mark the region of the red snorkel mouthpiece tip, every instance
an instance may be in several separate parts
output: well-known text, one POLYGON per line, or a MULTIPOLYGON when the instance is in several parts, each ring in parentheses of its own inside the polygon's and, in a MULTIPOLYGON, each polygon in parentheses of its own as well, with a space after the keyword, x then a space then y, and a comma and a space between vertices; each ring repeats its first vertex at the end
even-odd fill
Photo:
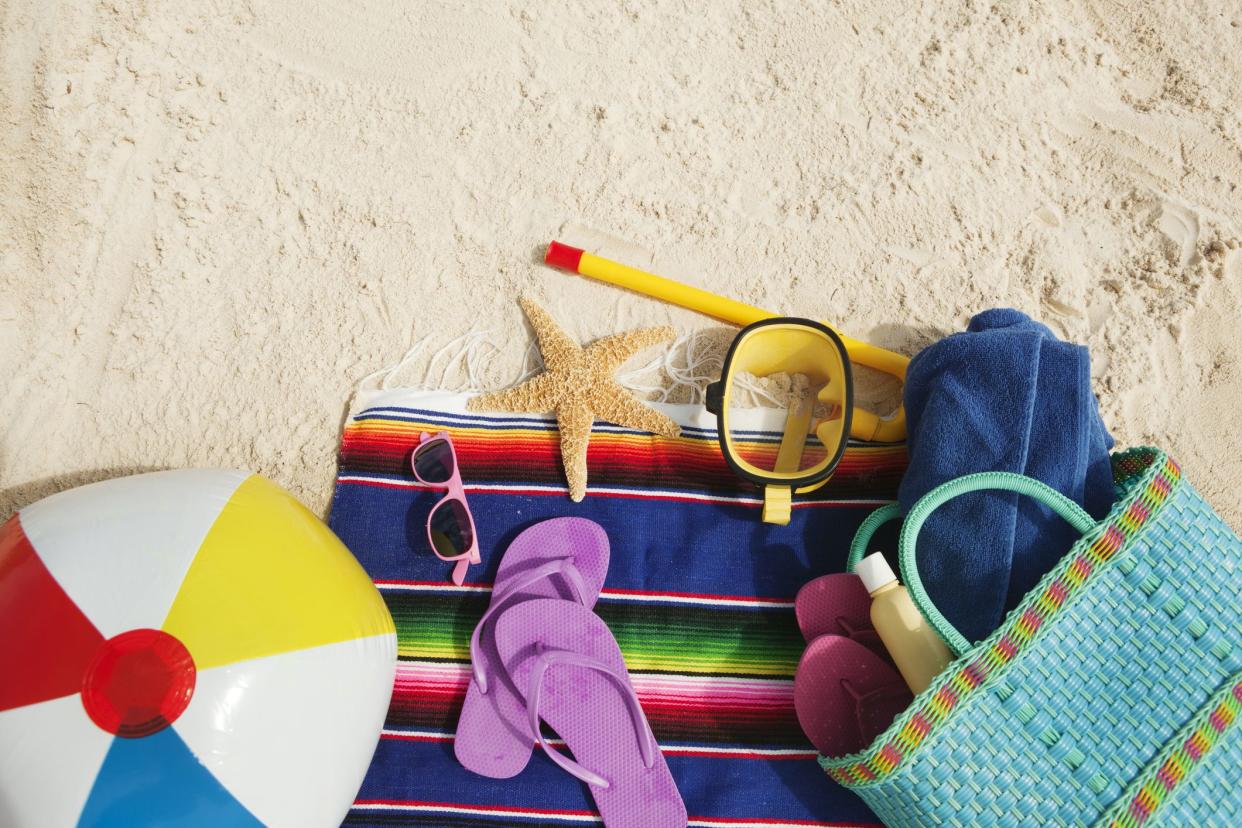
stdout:
POLYGON ((544 258, 545 264, 573 272, 577 274, 581 258, 585 251, 556 241, 550 241, 544 258))

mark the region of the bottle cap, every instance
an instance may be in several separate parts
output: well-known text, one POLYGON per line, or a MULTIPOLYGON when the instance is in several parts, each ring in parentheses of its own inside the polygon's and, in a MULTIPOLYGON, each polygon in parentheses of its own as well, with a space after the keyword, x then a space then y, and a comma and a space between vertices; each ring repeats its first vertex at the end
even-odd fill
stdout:
POLYGON ((876 552, 865 557, 855 566, 855 572, 860 578, 864 586, 869 593, 873 593, 883 586, 898 581, 896 576, 882 553, 876 552))

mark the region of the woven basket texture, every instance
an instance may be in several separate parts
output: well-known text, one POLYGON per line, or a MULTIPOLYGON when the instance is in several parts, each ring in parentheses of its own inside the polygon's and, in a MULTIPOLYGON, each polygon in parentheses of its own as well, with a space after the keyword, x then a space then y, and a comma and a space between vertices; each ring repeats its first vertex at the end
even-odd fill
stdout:
POLYGON ((960 657, 864 753, 820 760, 829 776, 855 790, 890 828, 930 825, 1242 825, 1242 726, 1234 723, 1242 695, 1242 542, 1182 477, 1178 465, 1157 449, 1138 449, 1114 457, 1119 499, 1108 517, 1087 533, 989 638, 960 657))

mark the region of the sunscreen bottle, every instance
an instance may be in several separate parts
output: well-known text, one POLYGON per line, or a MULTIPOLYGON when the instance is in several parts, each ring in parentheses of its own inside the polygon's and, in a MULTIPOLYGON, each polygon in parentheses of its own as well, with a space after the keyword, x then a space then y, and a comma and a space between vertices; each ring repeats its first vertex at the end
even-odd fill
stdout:
POLYGON ((925 689, 952 659, 947 647, 916 607, 904 586, 900 585, 882 553, 874 553, 862 559, 854 569, 872 598, 870 617, 875 629, 911 691, 916 695, 925 689))

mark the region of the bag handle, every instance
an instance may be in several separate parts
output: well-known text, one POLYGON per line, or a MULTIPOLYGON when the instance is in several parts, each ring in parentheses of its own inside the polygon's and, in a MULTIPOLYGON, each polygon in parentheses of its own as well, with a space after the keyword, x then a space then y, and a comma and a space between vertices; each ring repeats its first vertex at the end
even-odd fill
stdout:
MULTIPOLYGON (((898 541, 899 566, 903 582, 915 604, 957 657, 973 646, 938 610, 928 595, 917 570, 916 541, 920 530, 933 511, 949 500, 960 495, 981 490, 1005 490, 1032 497, 1062 517, 1081 533, 1086 533, 1097 526, 1097 522, 1074 501, 1042 482, 1026 476, 1009 472, 981 472, 960 477, 937 486, 917 501, 906 516, 898 541)), ((865 520, 854 537, 847 562, 847 570, 852 572, 863 556, 876 530, 885 523, 900 516, 900 504, 892 503, 878 509, 865 520)))

